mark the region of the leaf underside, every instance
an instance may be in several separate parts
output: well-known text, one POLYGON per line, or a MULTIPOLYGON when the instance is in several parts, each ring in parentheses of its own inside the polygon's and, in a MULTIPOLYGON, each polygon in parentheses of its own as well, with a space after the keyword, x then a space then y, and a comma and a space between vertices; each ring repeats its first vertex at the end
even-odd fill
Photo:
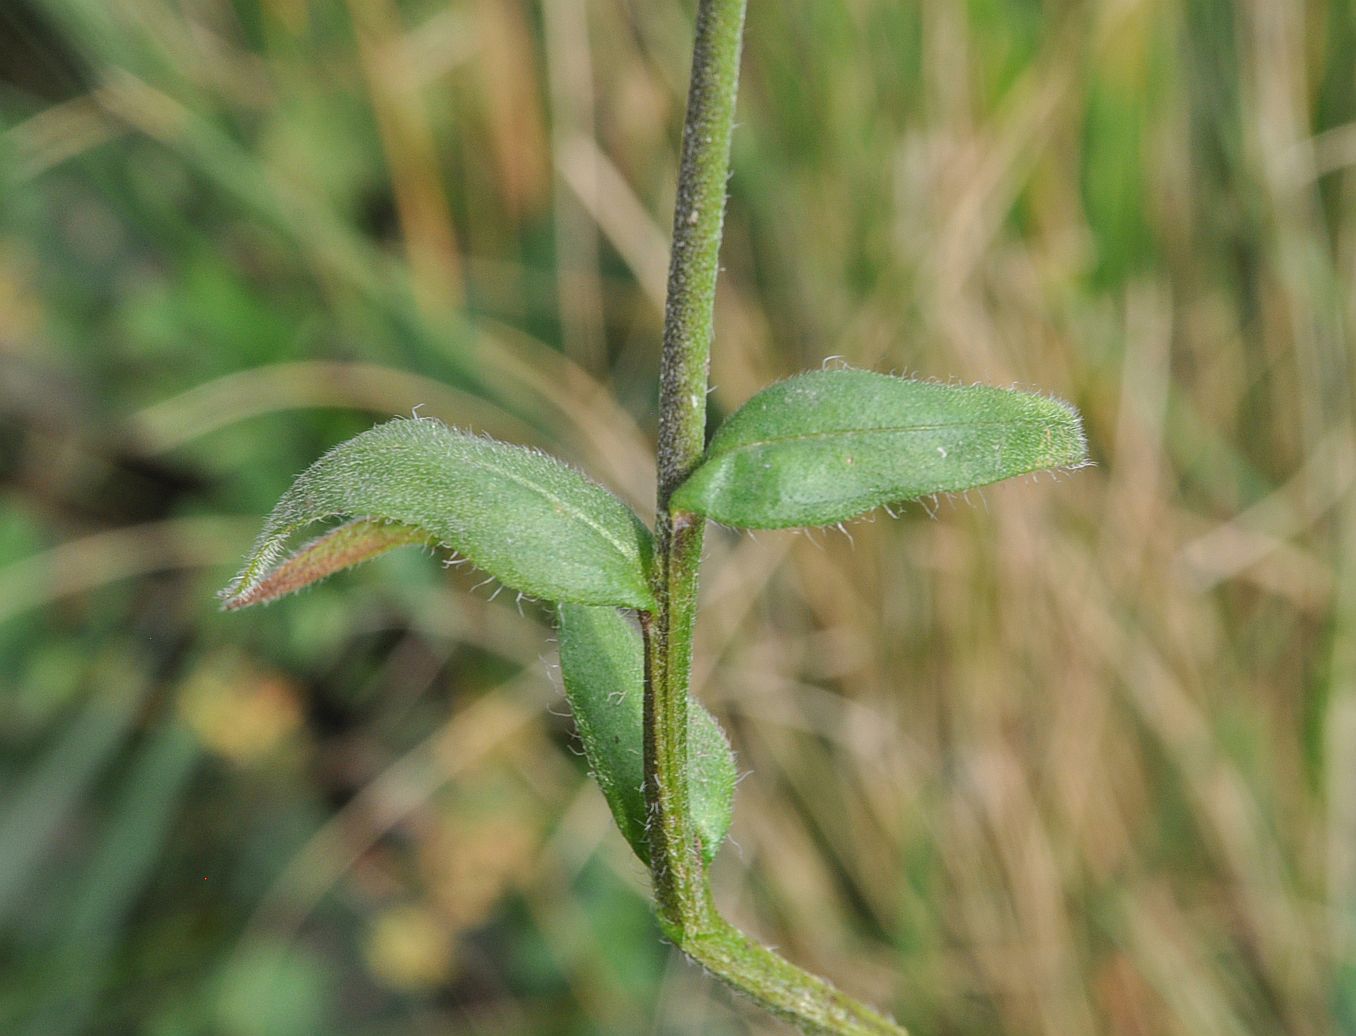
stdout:
POLYGON ((226 600, 223 605, 224 610, 233 610, 251 605, 267 603, 311 585, 334 573, 360 564, 401 546, 413 545, 434 546, 434 541, 426 532, 408 526, 360 518, 346 523, 306 543, 269 570, 246 590, 226 600))
POLYGON ((1046 396, 984 386, 952 386, 851 369, 808 372, 773 385, 754 396, 717 430, 700 464, 674 494, 670 505, 737 528, 780 528, 827 525, 857 517, 878 506, 915 499, 942 492, 957 492, 1040 470, 1074 468, 1086 463, 1086 447, 1079 415, 1069 404, 1046 396))
POLYGON ((290 537, 309 524, 339 516, 365 519, 355 562, 385 551, 375 530, 387 522, 409 530, 410 542, 435 542, 452 549, 512 589, 546 601, 621 606, 649 610, 655 606, 646 575, 652 550, 648 530, 618 498, 565 464, 539 452, 459 432, 431 419, 391 420, 331 449, 296 480, 271 513, 240 574, 221 595, 226 609, 254 603, 297 588, 297 578, 323 555, 317 579, 345 566, 337 542, 322 537, 280 563, 290 537))
MULTIPOLYGON (((643 783, 643 640, 634 622, 615 608, 562 605, 558 607, 560 659, 565 690, 588 761, 621 832, 641 860, 649 863, 643 783)), ((689 805, 707 863, 711 862, 728 832, 732 815, 736 769, 730 746, 715 719, 696 700, 688 699, 689 805)))

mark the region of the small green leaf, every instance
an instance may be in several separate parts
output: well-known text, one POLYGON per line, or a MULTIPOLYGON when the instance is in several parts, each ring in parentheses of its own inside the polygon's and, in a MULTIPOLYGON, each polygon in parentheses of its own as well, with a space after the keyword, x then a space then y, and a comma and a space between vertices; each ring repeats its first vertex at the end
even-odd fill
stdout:
POLYGON ((669 505, 738 528, 781 528, 832 524, 861 515, 875 507, 941 492, 956 492, 1042 469, 1068 469, 1086 464, 1086 447, 1078 413, 1066 403, 1045 396, 984 386, 955 386, 904 379, 861 370, 805 372, 757 393, 717 430, 701 463, 673 495, 669 505))
POLYGON ((222 594, 227 609, 270 599, 304 584, 295 581, 312 565, 318 579, 345 566, 344 549, 353 549, 353 564, 400 544, 386 541, 408 535, 404 542, 436 541, 461 554, 508 587, 544 600, 654 609, 646 571, 652 553, 649 533, 637 517, 615 496, 556 459, 534 451, 459 432, 431 419, 399 419, 378 426, 330 450, 297 479, 272 512, 241 573, 222 594), (289 537, 308 524, 341 515, 366 521, 320 538, 279 564, 289 537), (407 531, 378 534, 383 523, 395 523, 407 531))
MULTIPOLYGON (((601 788, 621 832, 643 862, 649 863, 643 783, 643 640, 634 622, 614 608, 561 605, 558 610, 560 658, 565 691, 592 771, 601 788)), ((731 748, 715 719, 696 700, 688 699, 689 804, 707 863, 714 857, 727 834, 731 822, 736 771, 731 748)))

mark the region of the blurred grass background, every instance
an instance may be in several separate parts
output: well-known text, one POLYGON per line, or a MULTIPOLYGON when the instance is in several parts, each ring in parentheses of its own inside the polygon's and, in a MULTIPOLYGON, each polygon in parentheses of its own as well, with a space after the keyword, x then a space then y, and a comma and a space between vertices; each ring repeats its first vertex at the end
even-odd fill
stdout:
MULTIPOLYGON (((567 457, 649 513, 658 333, 693 4, 496 0, 4 0, 0 24, 0 1031, 17 1034, 780 1033, 667 951, 649 917, 646 882, 586 776, 552 671, 549 616, 413 552, 397 553, 266 611, 220 616, 213 600, 287 481, 328 446, 387 415, 419 411, 567 457)), ((714 883, 727 910, 766 940, 926 1034, 1356 1034, 1356 464, 1350 348, 1356 251, 1356 7, 1341 0, 833 0, 751 3, 714 362, 716 417, 769 381, 833 356, 876 369, 1043 388, 1081 407, 1098 467, 1054 483, 1015 483, 833 534, 711 535, 697 661, 698 692, 729 729, 746 777, 714 883)))

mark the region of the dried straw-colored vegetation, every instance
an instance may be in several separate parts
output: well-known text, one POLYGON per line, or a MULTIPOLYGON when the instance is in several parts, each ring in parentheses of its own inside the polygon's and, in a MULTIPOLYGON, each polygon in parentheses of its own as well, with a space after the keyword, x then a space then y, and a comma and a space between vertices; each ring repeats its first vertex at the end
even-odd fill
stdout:
MULTIPOLYGON (((258 616, 218 616, 212 600, 270 503, 309 459, 384 415, 419 412, 567 456, 648 513, 658 336, 691 4, 551 1, 13 0, 0 7, 0 1030, 17 1033, 744 1033, 774 1030, 662 947, 646 910, 645 881, 578 760, 540 638, 548 615, 410 550, 396 553, 258 616)), ((1352 408, 1356 14, 1341 1, 752 2, 718 316, 712 407, 725 414, 766 383, 834 354, 859 367, 1048 389, 1081 407, 1097 467, 1038 490, 1018 483, 824 535, 710 536, 696 690, 731 732, 745 778, 714 882, 731 914, 792 957, 928 1034, 1326 1035, 1356 1030, 1356 444, 1352 408)))

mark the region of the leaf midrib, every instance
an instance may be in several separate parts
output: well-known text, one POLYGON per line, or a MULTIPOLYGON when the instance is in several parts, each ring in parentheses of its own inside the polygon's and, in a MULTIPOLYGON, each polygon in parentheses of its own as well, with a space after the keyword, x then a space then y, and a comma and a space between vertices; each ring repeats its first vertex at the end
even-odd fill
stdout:
POLYGON ((1043 424, 1038 418, 1027 421, 998 420, 988 421, 944 422, 875 428, 796 433, 782 436, 773 436, 721 449, 714 443, 708 459, 717 459, 745 450, 784 443, 841 437, 848 437, 932 431, 960 428, 978 428, 1017 427, 1043 424))
MULTIPOLYGON (((609 530, 600 525, 586 512, 580 510, 570 502, 549 492, 539 484, 516 474, 496 467, 486 461, 468 458, 467 463, 502 476, 536 493, 545 499, 560 505, 614 547, 621 556, 628 562, 632 559, 624 544, 612 535, 609 530)), ((591 485, 584 476, 580 476, 586 486, 591 485)), ((605 493, 609 491, 598 485, 599 490, 605 493)))

